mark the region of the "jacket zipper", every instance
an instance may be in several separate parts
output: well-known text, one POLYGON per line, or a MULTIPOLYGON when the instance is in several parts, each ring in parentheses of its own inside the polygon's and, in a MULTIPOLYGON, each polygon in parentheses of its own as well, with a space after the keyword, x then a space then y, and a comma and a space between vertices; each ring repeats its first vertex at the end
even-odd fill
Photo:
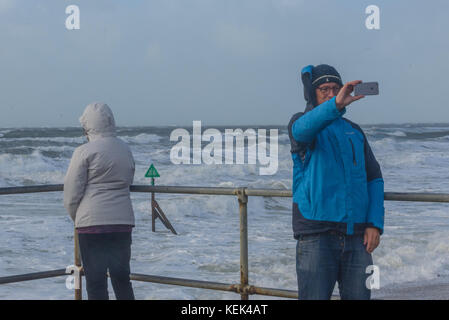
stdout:
POLYGON ((353 154, 353 162, 356 167, 357 164, 355 155, 355 151, 353 143, 351 139, 348 140, 350 141, 353 154))

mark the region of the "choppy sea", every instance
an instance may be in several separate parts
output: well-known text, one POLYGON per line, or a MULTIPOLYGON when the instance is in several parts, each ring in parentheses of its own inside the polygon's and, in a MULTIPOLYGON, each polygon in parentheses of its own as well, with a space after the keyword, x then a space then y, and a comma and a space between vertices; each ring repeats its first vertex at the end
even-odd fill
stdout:
MULTIPOLYGON (((156 232, 152 232, 149 194, 133 193, 132 198, 136 221, 133 236, 131 267, 133 273, 138 273, 228 283, 239 283, 239 220, 237 199, 232 196, 157 194, 156 198, 179 235, 174 235, 158 221, 156 225, 156 232)), ((389 296, 414 298, 413 292, 417 292, 416 298, 449 298, 445 290, 432 290, 449 284, 449 204, 386 201, 385 229, 380 245, 373 254, 374 262, 380 270, 380 290, 373 290, 373 297, 381 298, 389 296), (430 288, 420 293, 419 288, 430 288)), ((63 268, 73 263, 73 224, 63 206, 61 192, 0 196, 0 277, 63 268)), ((170 140, 170 133, 177 127, 118 127, 118 136, 130 145, 136 161, 135 185, 150 184, 150 179, 143 177, 152 162, 162 177, 156 179, 156 185, 266 188, 291 189, 292 165, 287 127, 259 126, 268 129, 279 128, 278 171, 273 175, 259 175, 259 164, 243 164, 209 165, 205 164, 175 165, 170 160, 170 150, 177 143, 170 140)), ((449 193, 449 124, 362 125, 383 173, 386 192, 422 192, 449 193)), ((47 184, 62 184, 74 148, 86 142, 80 128, 0 128, 0 187, 24 186, 47 184)), ((296 242, 293 238, 291 224, 291 198, 250 197, 248 204, 249 262, 249 283, 257 286, 296 290, 295 255, 296 242)), ((73 291, 66 288, 66 277, 0 285, 0 299, 73 299, 73 291)), ((149 283, 133 282, 136 299, 240 299, 239 295, 232 293, 149 283)), ((251 296, 251 299, 272 299, 264 296, 251 296)), ((215 127, 221 132, 234 126, 215 127)), ((111 299, 114 294, 109 284, 111 299)))

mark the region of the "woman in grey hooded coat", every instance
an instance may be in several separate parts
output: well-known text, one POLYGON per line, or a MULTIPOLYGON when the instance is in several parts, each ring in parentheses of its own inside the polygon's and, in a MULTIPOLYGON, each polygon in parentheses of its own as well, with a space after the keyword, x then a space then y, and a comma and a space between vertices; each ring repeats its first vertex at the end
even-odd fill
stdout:
POLYGON ((116 137, 115 121, 111 110, 105 103, 93 103, 88 105, 80 119, 81 124, 89 142, 75 149, 64 181, 64 205, 75 224, 78 235, 82 261, 87 287, 88 299, 108 299, 107 280, 107 269, 109 272, 116 299, 135 299, 130 279, 131 232, 135 222, 130 196, 129 188, 133 181, 135 166, 132 154, 126 143, 116 137))

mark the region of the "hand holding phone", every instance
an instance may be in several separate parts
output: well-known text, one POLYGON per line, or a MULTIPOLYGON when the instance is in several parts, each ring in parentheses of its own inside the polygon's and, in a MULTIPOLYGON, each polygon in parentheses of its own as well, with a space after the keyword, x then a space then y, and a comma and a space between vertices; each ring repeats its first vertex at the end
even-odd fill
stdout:
POLYGON ((338 110, 341 110, 351 103, 360 99, 364 98, 364 95, 351 95, 351 94, 354 90, 355 86, 362 83, 362 81, 360 80, 355 80, 345 83, 344 85, 339 91, 337 95, 335 100, 336 106, 338 110))

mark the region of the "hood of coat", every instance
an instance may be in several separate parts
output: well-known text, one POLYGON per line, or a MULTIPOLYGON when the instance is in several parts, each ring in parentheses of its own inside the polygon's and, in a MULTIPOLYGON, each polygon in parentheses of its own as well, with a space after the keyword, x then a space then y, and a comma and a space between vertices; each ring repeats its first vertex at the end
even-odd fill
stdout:
POLYGON ((318 104, 315 89, 319 84, 327 82, 333 82, 338 83, 341 87, 343 84, 340 75, 335 68, 326 64, 322 64, 317 66, 309 65, 304 67, 301 71, 301 79, 303 84, 304 92, 304 98, 306 101, 306 106, 305 113, 315 108, 318 104))
POLYGON ((114 117, 112 112, 108 105, 104 103, 99 102, 95 103, 92 103, 87 106, 79 120, 88 137, 90 141, 103 137, 107 137, 116 136, 116 129, 114 117))
POLYGON ((316 99, 316 95, 313 89, 312 84, 312 75, 313 65, 308 65, 301 70, 301 79, 303 84, 304 94, 304 98, 306 101, 306 106, 305 113, 313 109, 317 104, 316 99))

